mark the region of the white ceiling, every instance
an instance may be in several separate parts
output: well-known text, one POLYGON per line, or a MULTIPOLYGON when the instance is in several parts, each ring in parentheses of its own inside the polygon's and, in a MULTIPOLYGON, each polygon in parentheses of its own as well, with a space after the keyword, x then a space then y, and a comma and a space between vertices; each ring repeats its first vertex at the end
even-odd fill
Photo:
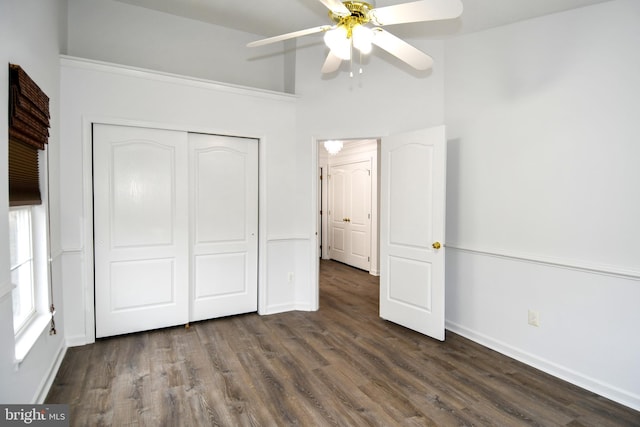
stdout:
MULTIPOLYGON (((116 0, 121 2, 210 23, 267 37, 331 23, 326 7, 318 0, 123 0, 116 0)), ((396 35, 406 37, 446 37, 451 35, 478 31, 556 12, 604 2, 609 0, 463 0, 464 12, 459 19, 438 22, 406 24, 388 28, 396 35)), ((367 2, 380 7, 408 2, 414 0, 370 0, 367 2)))

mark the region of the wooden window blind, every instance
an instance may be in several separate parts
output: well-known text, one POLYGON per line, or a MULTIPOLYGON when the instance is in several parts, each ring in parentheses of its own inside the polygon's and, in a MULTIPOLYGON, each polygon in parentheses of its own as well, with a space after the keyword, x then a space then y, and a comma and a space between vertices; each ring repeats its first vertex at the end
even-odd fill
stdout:
POLYGON ((44 150, 48 141, 49 133, 49 99, 37 85, 19 65, 9 64, 9 148, 8 152, 9 168, 9 206, 15 206, 41 204, 42 200, 40 192, 38 162, 38 150, 44 150))

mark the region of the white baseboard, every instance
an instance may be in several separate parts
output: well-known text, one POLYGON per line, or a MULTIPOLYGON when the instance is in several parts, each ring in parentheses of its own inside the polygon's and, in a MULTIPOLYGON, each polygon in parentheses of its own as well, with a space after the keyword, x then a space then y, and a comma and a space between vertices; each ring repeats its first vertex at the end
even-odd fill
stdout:
POLYGON ((309 312, 313 311, 317 311, 317 308, 305 302, 297 302, 295 305, 295 311, 305 311, 309 312))
POLYGON ((640 410, 640 396, 607 384, 572 370, 536 356, 530 353, 526 352, 485 335, 446 320, 446 329, 482 345, 512 358, 563 380, 602 396, 616 402, 636 410, 640 410))
POLYGON ((43 380, 36 395, 36 397, 34 401, 38 404, 43 404, 48 394, 57 374, 65 355, 66 355, 67 347, 62 339, 61 343, 59 348, 47 374, 43 380))
POLYGON ((66 343, 67 347, 75 347, 82 346, 91 343, 95 341, 88 341, 88 339, 86 335, 77 335, 73 336, 70 336, 66 337, 66 343))
POLYGON ((262 313, 258 313, 261 315, 268 315, 281 313, 291 311, 295 311, 297 308, 295 303, 286 303, 282 304, 270 305, 266 307, 266 311, 262 313))
POLYGON ((265 312, 259 313, 261 315, 268 315, 294 311, 317 311, 317 309, 311 304, 304 302, 295 302, 291 303, 286 303, 268 306, 265 312))

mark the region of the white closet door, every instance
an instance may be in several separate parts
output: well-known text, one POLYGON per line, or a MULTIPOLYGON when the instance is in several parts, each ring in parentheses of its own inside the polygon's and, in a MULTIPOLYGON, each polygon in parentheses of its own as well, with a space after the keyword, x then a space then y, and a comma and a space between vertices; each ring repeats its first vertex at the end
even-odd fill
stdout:
POLYGON ((188 322, 188 253, 188 215, 187 134, 183 132, 96 124, 93 128, 94 186, 94 221, 96 336, 101 337, 164 327, 188 322))
POLYGON ((192 253, 191 258, 192 277, 191 284, 191 305, 190 320, 194 321, 249 312, 257 311, 258 201, 258 140, 251 139, 200 134, 189 134, 190 160, 190 203, 192 215, 191 228, 192 253))

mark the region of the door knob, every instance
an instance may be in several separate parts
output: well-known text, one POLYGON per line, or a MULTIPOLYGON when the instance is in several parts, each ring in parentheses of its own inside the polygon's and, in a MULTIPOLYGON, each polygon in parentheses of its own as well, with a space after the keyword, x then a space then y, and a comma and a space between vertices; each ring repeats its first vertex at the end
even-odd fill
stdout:
POLYGON ((440 249, 441 247, 441 243, 437 241, 433 243, 432 246, 435 249, 440 249))

